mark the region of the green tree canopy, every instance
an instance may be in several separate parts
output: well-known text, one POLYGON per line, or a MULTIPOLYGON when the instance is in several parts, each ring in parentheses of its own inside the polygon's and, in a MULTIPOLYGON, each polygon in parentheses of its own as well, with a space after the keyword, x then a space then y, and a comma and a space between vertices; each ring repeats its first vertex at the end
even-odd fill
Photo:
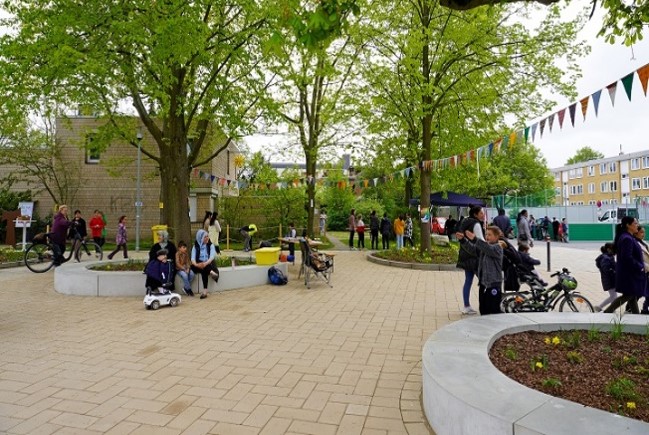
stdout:
POLYGON ((569 165, 581 162, 587 162, 585 161, 600 159, 605 157, 603 153, 599 152, 588 146, 584 146, 576 151, 575 155, 574 155, 567 160, 565 164, 569 165))

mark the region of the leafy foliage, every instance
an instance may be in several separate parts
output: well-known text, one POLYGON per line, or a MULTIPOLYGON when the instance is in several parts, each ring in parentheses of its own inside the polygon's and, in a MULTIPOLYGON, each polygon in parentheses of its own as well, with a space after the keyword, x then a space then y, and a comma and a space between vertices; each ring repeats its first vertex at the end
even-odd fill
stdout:
POLYGON ((576 151, 576 153, 566 161, 566 165, 569 165, 582 162, 604 158, 604 154, 589 147, 585 146, 576 151))

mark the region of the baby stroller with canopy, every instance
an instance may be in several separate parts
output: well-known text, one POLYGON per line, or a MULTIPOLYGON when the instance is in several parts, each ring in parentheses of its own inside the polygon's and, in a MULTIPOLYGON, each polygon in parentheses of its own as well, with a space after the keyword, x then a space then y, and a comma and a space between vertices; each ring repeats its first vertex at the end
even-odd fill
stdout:
POLYGON ((300 273, 304 273, 306 287, 310 290, 310 282, 313 276, 314 277, 323 281, 332 289, 331 276, 333 272, 334 263, 334 259, 333 255, 320 252, 314 252, 309 245, 307 239, 303 238, 300 241, 300 246, 302 257, 302 263, 300 273))

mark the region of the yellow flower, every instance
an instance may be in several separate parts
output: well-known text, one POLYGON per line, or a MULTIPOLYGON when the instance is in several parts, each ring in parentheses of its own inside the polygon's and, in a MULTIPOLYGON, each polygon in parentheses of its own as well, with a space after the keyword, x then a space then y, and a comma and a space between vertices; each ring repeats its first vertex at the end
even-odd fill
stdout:
POLYGON ((561 339, 558 337, 556 336, 552 338, 552 344, 557 345, 561 343, 561 339))
POLYGON ((535 366, 537 367, 535 368, 543 368, 543 363, 539 361, 540 362, 536 362, 535 366))
POLYGON ((627 402, 626 405, 627 408, 630 409, 636 409, 636 403, 634 402, 627 402))
POLYGON ((551 339, 548 337, 547 336, 544 340, 545 344, 549 344, 547 345, 551 344, 551 339))
POLYGON ((624 356, 623 359, 624 362, 628 362, 629 361, 629 357, 628 356, 624 356))

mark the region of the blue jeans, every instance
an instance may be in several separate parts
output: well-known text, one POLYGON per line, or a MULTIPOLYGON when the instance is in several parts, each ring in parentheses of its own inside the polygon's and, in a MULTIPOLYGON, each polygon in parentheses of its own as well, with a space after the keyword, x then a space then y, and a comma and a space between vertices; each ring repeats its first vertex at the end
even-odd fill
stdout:
POLYGON ((397 249, 400 249, 404 247, 404 236, 402 235, 398 235, 397 233, 396 238, 397 249))
POLYGON ((465 307, 470 306, 470 292, 475 274, 474 271, 465 270, 465 280, 463 288, 463 302, 465 307))
POLYGON ((183 282, 183 288, 186 290, 191 290, 191 282, 193 279, 195 275, 195 274, 191 269, 188 273, 183 270, 178 270, 180 271, 176 271, 181 278, 183 282))

